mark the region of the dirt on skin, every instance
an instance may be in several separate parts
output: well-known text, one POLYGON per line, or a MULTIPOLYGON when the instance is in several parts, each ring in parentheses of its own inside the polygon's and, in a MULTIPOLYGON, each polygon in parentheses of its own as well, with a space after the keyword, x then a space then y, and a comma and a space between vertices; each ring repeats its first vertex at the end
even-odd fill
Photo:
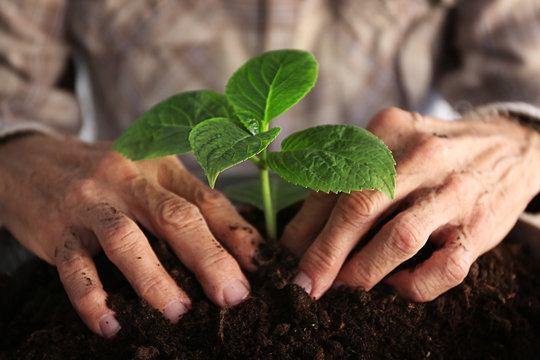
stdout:
POLYGON ((105 340, 89 331, 72 308, 53 267, 37 262, 27 265, 16 278, 0 275, 0 359, 299 359, 540 359, 540 262, 532 258, 521 245, 507 241, 478 260, 463 283, 432 302, 419 304, 406 301, 397 296, 391 288, 379 284, 369 292, 340 289, 330 291, 318 301, 312 301, 299 287, 286 284, 294 275, 296 260, 278 248, 269 247, 263 251, 268 260, 257 273, 249 275, 253 295, 237 307, 220 309, 208 301, 193 275, 180 263, 163 242, 152 239, 152 245, 169 273, 190 296, 193 302, 192 310, 176 325, 169 324, 159 313, 137 297, 123 277, 103 255, 96 259, 101 278, 109 295, 109 303, 123 327, 115 339, 105 340))

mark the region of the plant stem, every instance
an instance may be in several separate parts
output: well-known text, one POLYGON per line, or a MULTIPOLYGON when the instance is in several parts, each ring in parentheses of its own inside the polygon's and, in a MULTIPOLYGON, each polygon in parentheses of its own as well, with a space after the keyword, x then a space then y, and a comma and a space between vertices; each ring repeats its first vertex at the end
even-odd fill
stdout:
POLYGON ((264 212, 267 235, 270 240, 277 240, 276 214, 275 214, 272 201, 271 191, 269 177, 269 170, 266 164, 266 149, 261 154, 261 159, 264 165, 260 167, 260 174, 261 192, 263 199, 264 212))

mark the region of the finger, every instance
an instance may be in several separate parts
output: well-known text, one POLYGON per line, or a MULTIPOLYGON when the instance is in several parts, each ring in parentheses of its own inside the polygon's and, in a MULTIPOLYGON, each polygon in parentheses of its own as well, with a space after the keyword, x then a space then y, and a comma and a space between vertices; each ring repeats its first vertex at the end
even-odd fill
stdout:
POLYGON ((331 285, 350 252, 374 224, 399 205, 402 200, 414 189, 418 186, 420 179, 408 170, 412 165, 406 164, 404 172, 396 174, 396 181, 395 200, 390 200, 379 190, 367 190, 357 191, 342 195, 338 198, 329 218, 323 229, 304 254, 299 264, 298 273, 292 282, 302 287, 314 298, 320 297, 331 285))
POLYGON ((200 210, 211 231, 226 247, 246 270, 253 271, 257 270, 258 252, 264 241, 258 230, 239 215, 232 203, 219 191, 209 189, 209 188, 202 184, 196 191, 194 202, 200 210))
POLYGON ((86 325, 94 332, 104 337, 109 338, 113 337, 122 328, 115 317, 115 312, 106 305, 107 295, 100 280, 94 263, 87 249, 83 246, 77 233, 71 229, 66 229, 62 237, 61 243, 55 250, 55 261, 60 279, 73 306, 86 325))
POLYGON ((394 286, 400 295, 411 300, 419 302, 431 301, 448 290, 458 285, 464 280, 468 273, 471 266, 477 255, 476 251, 468 246, 463 234, 455 230, 452 241, 447 241, 443 247, 431 255, 432 256, 412 270, 408 269, 402 270, 393 274, 386 279, 385 283, 394 286))
POLYGON ((102 203, 88 209, 82 215, 80 220, 96 235, 101 246, 107 256, 121 271, 133 287, 137 294, 155 308, 161 311, 166 318, 175 324, 191 306, 189 298, 178 286, 166 271, 153 251, 147 239, 135 222, 111 205, 106 203, 102 203))
POLYGON ((333 194, 327 194, 323 192, 311 192, 304 202, 300 210, 285 228, 281 240, 281 244, 296 256, 301 257, 325 225, 337 200, 337 195, 333 194))
POLYGON ((325 227, 308 249, 300 261, 298 268, 299 274, 293 279, 294 283, 304 288, 308 294, 315 298, 320 297, 331 285, 349 253, 365 233, 375 222, 380 215, 390 206, 390 202, 382 192, 364 190, 360 192, 354 192, 347 196, 340 197, 325 227))
POLYGON ((432 233, 463 216, 463 209, 469 209, 476 200, 477 194, 482 192, 481 185, 472 177, 458 175, 449 176, 445 183, 439 187, 418 192, 411 207, 401 212, 394 218, 384 225, 371 241, 350 259, 343 267, 338 277, 340 282, 353 287, 361 287, 368 290, 381 280, 398 266, 416 254, 424 245, 432 233))
POLYGON ((255 227, 242 218, 230 201, 219 191, 211 189, 190 173, 184 170, 180 162, 176 159, 168 164, 163 172, 167 173, 161 177, 162 186, 197 206, 211 231, 227 248, 246 270, 255 271, 257 267, 254 258, 258 253, 259 246, 265 242, 255 227))
POLYGON ((210 231, 198 207, 174 194, 162 188, 152 186, 147 188, 147 196, 142 198, 148 210, 147 216, 152 219, 154 226, 167 241, 182 263, 193 272, 201 284, 207 296, 219 306, 235 305, 246 299, 250 291, 249 283, 235 260, 221 245, 214 237, 210 231))

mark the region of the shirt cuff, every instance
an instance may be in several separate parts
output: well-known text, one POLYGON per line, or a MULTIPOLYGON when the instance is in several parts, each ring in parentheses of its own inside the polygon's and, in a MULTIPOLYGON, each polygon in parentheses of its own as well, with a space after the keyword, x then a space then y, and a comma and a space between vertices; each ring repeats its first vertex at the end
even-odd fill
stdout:
POLYGON ((51 127, 42 124, 37 122, 27 121, 18 121, 16 122, 0 123, 0 140, 10 136, 24 133, 29 132, 35 132, 44 134, 49 135, 58 135, 59 133, 51 127))
POLYGON ((538 131, 540 131, 540 107, 528 103, 520 102, 494 102, 476 108, 472 111, 473 115, 482 116, 495 116, 493 115, 509 117, 516 120, 523 125, 533 128, 538 131))

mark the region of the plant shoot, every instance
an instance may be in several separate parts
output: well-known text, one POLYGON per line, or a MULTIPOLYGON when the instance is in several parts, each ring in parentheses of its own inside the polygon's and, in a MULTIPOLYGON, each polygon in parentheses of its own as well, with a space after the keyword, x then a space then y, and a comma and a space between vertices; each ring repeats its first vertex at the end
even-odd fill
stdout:
POLYGON ((316 82, 318 65, 314 57, 308 52, 296 50, 277 50, 261 54, 249 60, 233 74, 226 85, 225 94, 207 90, 186 92, 175 95, 155 105, 134 122, 118 139, 113 146, 116 151, 133 160, 149 159, 192 151, 205 173, 212 189, 220 172, 247 160, 251 160, 259 170, 260 182, 261 206, 264 211, 268 238, 277 238, 275 203, 280 201, 273 196, 269 172, 271 170, 285 180, 293 184, 316 191, 340 193, 368 189, 378 189, 392 199, 394 195, 395 181, 395 162, 389 149, 376 136, 361 128, 349 125, 325 125, 309 128, 292 134, 285 138, 281 145, 281 151, 267 151, 267 148, 280 132, 280 127, 269 127, 272 120, 292 107, 308 93, 316 82))

